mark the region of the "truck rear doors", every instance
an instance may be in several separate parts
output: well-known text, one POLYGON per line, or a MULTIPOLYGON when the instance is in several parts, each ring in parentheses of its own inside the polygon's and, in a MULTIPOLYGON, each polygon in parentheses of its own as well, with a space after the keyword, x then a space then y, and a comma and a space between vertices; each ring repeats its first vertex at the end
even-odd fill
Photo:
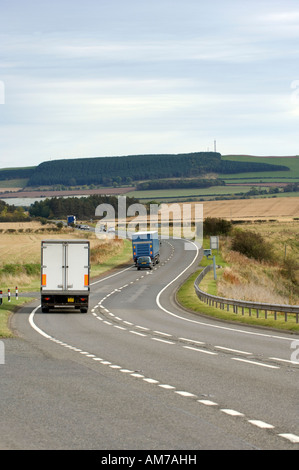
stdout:
POLYGON ((51 242, 44 241, 42 245, 42 288, 43 292, 50 291, 81 291, 89 292, 89 245, 85 242, 68 243, 70 242, 60 243, 51 242))

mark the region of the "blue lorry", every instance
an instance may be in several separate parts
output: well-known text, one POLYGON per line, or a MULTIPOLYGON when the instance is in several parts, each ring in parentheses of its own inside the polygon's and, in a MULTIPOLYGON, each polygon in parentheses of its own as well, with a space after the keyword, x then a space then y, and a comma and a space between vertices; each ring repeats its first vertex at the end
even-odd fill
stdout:
POLYGON ((156 264, 158 264, 160 260, 160 243, 158 235, 158 232, 152 231, 146 232, 137 232, 132 235, 132 241, 133 259, 135 264, 138 269, 145 267, 149 267, 150 268, 156 264), (138 264, 138 259, 142 257, 142 258, 149 257, 150 259, 148 263, 141 263, 141 260, 138 264))
POLYGON ((76 224, 76 216, 72 215, 68 215, 67 218, 67 224, 68 226, 74 224, 76 224))

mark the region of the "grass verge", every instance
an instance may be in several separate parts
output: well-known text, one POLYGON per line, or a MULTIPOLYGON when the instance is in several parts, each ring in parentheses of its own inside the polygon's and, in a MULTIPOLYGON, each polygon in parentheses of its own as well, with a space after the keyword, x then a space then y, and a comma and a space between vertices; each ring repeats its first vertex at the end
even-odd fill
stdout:
POLYGON ((100 275, 107 271, 108 271, 116 267, 129 262, 133 262, 132 259, 132 245, 130 240, 124 239, 122 244, 116 252, 116 254, 107 256, 99 263, 91 263, 91 277, 95 277, 100 275))
MULTIPOLYGON (((289 315, 286 323, 284 319, 284 314, 277 314, 277 320, 274 319, 274 315, 269 313, 267 319, 263 318, 264 312, 260 313, 260 317, 256 318, 254 310, 250 317, 247 309, 244 310, 244 315, 240 313, 227 312, 215 307, 209 306, 205 303, 199 300, 194 289, 194 281, 201 271, 201 268, 192 275, 189 278, 178 290, 176 296, 178 303, 187 309, 197 313, 222 320, 241 323, 243 324, 256 325, 294 332, 299 332, 299 325, 296 324, 295 315, 289 315)), ((211 294, 216 295, 216 282, 213 277, 213 272, 210 272, 204 279, 200 285, 201 289, 211 294)), ((219 271, 217 269, 217 276, 219 271)))
POLYGON ((7 298, 3 298, 3 302, 0 308, 0 338, 10 338, 15 336, 9 327, 9 319, 10 315, 16 311, 20 307, 35 299, 28 297, 23 297, 18 299, 12 297, 10 302, 8 302, 7 298))

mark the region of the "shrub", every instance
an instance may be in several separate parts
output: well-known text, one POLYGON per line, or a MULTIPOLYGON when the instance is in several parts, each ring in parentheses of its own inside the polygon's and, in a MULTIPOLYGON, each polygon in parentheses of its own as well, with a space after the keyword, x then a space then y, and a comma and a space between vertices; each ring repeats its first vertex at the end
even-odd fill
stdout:
POLYGON ((27 275, 39 275, 40 273, 40 264, 38 263, 31 263, 27 264, 24 264, 24 267, 27 275))
POLYGON ((281 270, 281 273, 285 278, 290 279, 292 283, 296 284, 298 281, 299 268, 299 264, 297 260, 291 257, 286 257, 288 258, 284 259, 283 266, 281 270))
POLYGON ((204 235, 228 235, 230 232, 232 228, 232 223, 229 221, 224 219, 218 218, 213 218, 209 217, 204 220, 203 225, 203 231, 204 235))
POLYGON ((5 274, 10 274, 14 275, 19 274, 22 272, 22 266, 19 264, 15 264, 9 263, 11 264, 5 264, 2 269, 2 272, 5 274))
POLYGON ((270 243, 266 242, 260 234, 249 231, 239 231, 235 233, 232 239, 232 250, 237 251, 242 254, 250 258, 255 259, 259 261, 271 261, 273 258, 273 251, 270 243))

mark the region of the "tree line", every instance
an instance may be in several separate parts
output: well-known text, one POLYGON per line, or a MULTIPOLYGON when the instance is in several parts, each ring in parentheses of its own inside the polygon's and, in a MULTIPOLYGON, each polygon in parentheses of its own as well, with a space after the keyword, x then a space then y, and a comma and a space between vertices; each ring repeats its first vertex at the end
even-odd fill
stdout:
POLYGON ((138 181, 163 179, 168 178, 187 178, 201 176, 210 173, 226 174, 247 172, 264 171, 288 170, 288 167, 264 163, 225 161, 221 159, 221 154, 216 152, 194 152, 196 153, 172 154, 135 155, 119 157, 99 157, 57 160, 44 162, 37 166, 32 172, 27 185, 32 187, 62 184, 67 186, 96 184, 110 186, 114 184, 130 184, 138 181))
POLYGON ((135 186, 137 190, 148 190, 167 189, 198 188, 205 188, 213 186, 221 186, 225 185, 225 181, 218 179, 211 179, 193 178, 191 179, 167 179, 155 180, 144 182, 139 183, 135 186))
POLYGON ((28 216, 25 211, 23 207, 19 207, 12 205, 7 204, 4 200, 0 200, 0 222, 19 222, 28 220, 28 216))
MULTIPOLYGON (((114 208, 116 216, 118 215, 118 198, 114 196, 108 196, 92 195, 87 197, 49 198, 41 201, 37 201, 29 207, 29 213, 31 217, 40 217, 48 219, 53 219, 65 218, 70 214, 75 215, 77 219, 85 220, 95 217, 95 211, 97 206, 101 204, 109 204, 114 208)), ((138 203, 137 199, 128 196, 126 199, 127 209, 131 204, 138 203)))

